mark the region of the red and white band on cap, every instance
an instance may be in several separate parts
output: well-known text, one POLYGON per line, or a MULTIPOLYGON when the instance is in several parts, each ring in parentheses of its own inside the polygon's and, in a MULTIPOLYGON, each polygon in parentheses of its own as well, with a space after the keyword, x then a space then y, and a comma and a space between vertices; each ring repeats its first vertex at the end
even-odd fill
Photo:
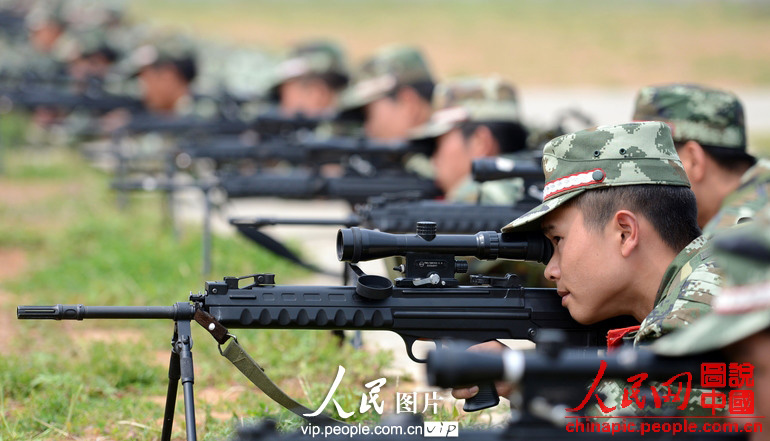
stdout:
POLYGON ((543 196, 545 200, 553 196, 566 191, 585 186, 602 182, 605 178, 606 175, 602 169, 599 168, 591 170, 566 176, 547 183, 544 188, 543 196))
POLYGON ((721 294, 715 298, 713 308, 716 313, 723 314, 730 314, 750 312, 765 309, 770 309, 770 282, 765 282, 751 285, 737 286, 725 288, 721 294))

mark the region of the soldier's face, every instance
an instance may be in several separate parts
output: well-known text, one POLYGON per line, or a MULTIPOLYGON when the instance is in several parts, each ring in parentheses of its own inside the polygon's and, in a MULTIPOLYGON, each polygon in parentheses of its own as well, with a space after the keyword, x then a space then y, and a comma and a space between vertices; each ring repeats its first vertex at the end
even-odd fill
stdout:
POLYGON ((459 128, 455 128, 447 133, 440 136, 436 141, 437 145, 436 151, 431 158, 435 172, 435 180, 438 187, 446 193, 454 188, 463 181, 463 179, 471 173, 471 155, 462 132, 459 128))
POLYGON ((336 101, 336 93, 321 80, 302 78, 288 80, 280 85, 280 104, 281 112, 289 116, 294 116, 300 114, 310 117, 320 116, 332 110, 336 101))
POLYGON ((165 66, 152 66, 141 69, 138 78, 142 92, 142 98, 148 108, 153 111, 165 112, 173 110, 175 103, 179 96, 179 92, 182 87, 182 81, 173 69, 165 66))
POLYGON ((545 277, 556 284, 558 294, 562 297, 562 305, 569 309, 570 315, 581 324, 591 324, 608 318, 628 314, 628 300, 621 295, 629 279, 629 271, 622 266, 622 260, 612 245, 611 234, 607 227, 602 231, 595 231, 586 227, 582 212, 575 206, 558 207, 546 216, 541 224, 544 233, 554 246, 554 253, 545 270, 545 277))
POLYGON ((383 140, 396 140, 405 139, 410 131, 413 127, 412 121, 406 105, 400 100, 388 97, 384 97, 376 100, 366 105, 365 110, 365 121, 364 128, 367 136, 373 138, 383 140))
POLYGON ((49 23, 36 29, 30 34, 30 40, 36 49, 42 52, 50 52, 53 48, 54 45, 64 31, 60 27, 53 23, 49 23))

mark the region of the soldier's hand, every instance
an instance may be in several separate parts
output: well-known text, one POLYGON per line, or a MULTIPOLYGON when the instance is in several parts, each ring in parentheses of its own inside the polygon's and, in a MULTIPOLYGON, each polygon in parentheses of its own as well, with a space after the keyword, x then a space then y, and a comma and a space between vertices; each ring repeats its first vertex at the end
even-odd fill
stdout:
MULTIPOLYGON (((498 341, 491 341, 475 345, 468 349, 471 351, 501 352, 509 348, 498 341)), ((457 399, 466 399, 471 398, 477 394, 479 390, 478 386, 474 386, 469 388, 456 388, 452 390, 452 396, 457 399)), ((514 387, 511 383, 503 382, 496 382, 495 384, 498 395, 506 398, 511 395, 514 387)))

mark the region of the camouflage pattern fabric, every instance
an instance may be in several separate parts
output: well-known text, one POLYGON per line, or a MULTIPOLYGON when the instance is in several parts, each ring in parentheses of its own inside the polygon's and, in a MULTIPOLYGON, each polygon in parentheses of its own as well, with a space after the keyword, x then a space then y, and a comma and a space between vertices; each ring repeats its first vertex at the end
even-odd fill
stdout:
POLYGON ((693 325, 657 341, 651 348, 658 353, 671 356, 691 355, 724 348, 754 334, 770 327, 770 208, 766 208, 757 215, 755 220, 718 233, 713 239, 715 257, 723 272, 725 280, 722 292, 714 302, 713 312, 693 325))
POLYGON ((128 77, 137 75, 141 69, 151 66, 163 63, 184 61, 191 60, 197 63, 197 50, 194 44, 189 38, 179 35, 148 35, 144 44, 140 45, 128 54, 124 59, 120 61, 116 71, 123 74, 128 77))
POLYGON ((719 292, 722 281, 714 261, 711 247, 704 236, 700 236, 681 251, 667 269, 661 284, 653 310, 644 320, 634 338, 634 345, 642 345, 650 343, 663 335, 688 325, 700 318, 711 310, 712 301, 719 292))
POLYGON ((754 217, 757 212, 770 205, 770 159, 760 159, 757 163, 744 173, 739 187, 726 197, 717 213, 703 229, 704 236, 711 237, 719 231, 754 217))
POLYGON ((680 84, 667 85, 642 88, 637 98, 633 119, 639 121, 653 120, 666 122, 671 128, 673 140, 683 142, 693 140, 705 145, 746 150, 746 133, 743 108, 738 98, 732 93, 698 85, 680 84))
MULTIPOLYGON (((717 269, 711 247, 704 236, 700 236, 681 251, 667 269, 659 289, 653 310, 642 322, 638 331, 625 335, 624 341, 632 342, 636 346, 650 345, 656 342, 658 338, 687 326, 711 312, 712 301, 718 298, 722 281, 717 269)), ((655 408, 649 404, 655 400, 648 388, 647 406, 640 408, 634 405, 621 409, 624 388, 631 388, 626 380, 610 379, 600 383, 596 390, 603 395, 603 403, 608 407, 617 407, 616 411, 605 414, 596 404, 589 415, 663 415, 712 416, 712 409, 701 406, 701 396, 707 390, 692 388, 688 406, 683 410, 676 409, 681 403, 665 403, 661 408, 655 408)), ((725 410, 719 411, 714 415, 725 415, 725 410)), ((659 387, 661 395, 665 394, 665 388, 659 387)))
POLYGON ((609 126, 603 126, 557 137, 544 146, 543 165, 545 176, 544 200, 542 204, 505 226, 502 231, 539 231, 542 217, 567 201, 590 189, 617 186, 656 184, 690 187, 689 182, 675 149, 668 126, 660 122, 640 122, 609 126))
MULTIPOLYGON (((469 175, 460 185, 445 196, 448 201, 456 202, 477 203, 483 205, 514 205, 525 197, 524 179, 517 178, 497 180, 480 183, 473 180, 469 175)), ((527 152, 518 152, 500 156, 508 159, 515 160, 520 158, 527 159, 531 157, 531 153, 527 152)))
POLYGON ((405 171, 416 174, 426 179, 435 179, 435 171, 429 157, 422 153, 412 153, 406 157, 403 163, 405 171))
POLYGON ((410 136, 410 139, 421 142, 435 142, 436 138, 467 122, 503 122, 520 123, 520 112, 515 90, 511 84, 497 77, 475 77, 448 81, 437 84, 433 96, 432 104, 434 112, 429 121, 422 126, 416 128, 410 136))
POLYGON ((365 61, 355 76, 355 82, 344 92, 341 102, 341 107, 347 112, 355 112, 367 104, 385 96, 402 86, 425 82, 432 83, 434 80, 427 63, 420 50, 414 47, 406 46, 391 46, 380 50, 373 56, 365 61))
POLYGON ((288 80, 311 75, 320 75, 331 74, 338 75, 347 79, 349 75, 346 58, 342 49, 338 44, 330 41, 320 40, 302 43, 293 48, 285 59, 277 65, 273 71, 273 88, 288 80))

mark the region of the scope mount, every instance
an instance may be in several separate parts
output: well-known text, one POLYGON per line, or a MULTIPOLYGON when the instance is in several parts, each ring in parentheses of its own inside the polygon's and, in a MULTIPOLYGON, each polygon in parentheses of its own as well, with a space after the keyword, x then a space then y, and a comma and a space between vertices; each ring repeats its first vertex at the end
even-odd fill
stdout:
MULTIPOLYGON (((458 273, 466 273, 468 269, 468 261, 457 259, 453 255, 415 252, 407 252, 404 257, 406 261, 393 269, 401 272, 405 276, 394 279, 396 287, 428 287, 432 286, 443 287, 459 287, 459 282, 454 275, 458 273)), ((437 227, 436 222, 424 221, 419 221, 416 226, 416 234, 429 242, 436 237, 437 227)))

